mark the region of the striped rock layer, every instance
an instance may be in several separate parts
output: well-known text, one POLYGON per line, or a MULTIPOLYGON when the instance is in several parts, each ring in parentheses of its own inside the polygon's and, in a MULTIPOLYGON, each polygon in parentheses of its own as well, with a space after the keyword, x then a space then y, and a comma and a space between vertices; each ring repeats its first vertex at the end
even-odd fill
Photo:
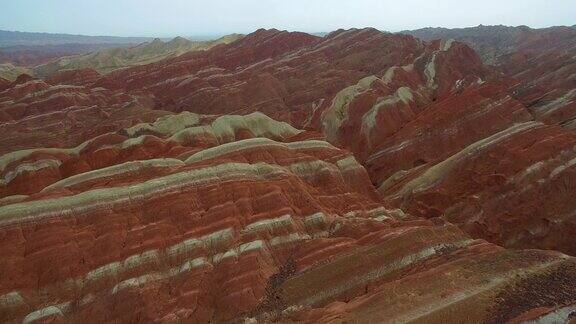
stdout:
MULTIPOLYGON (((337 93, 321 115, 321 128, 331 142, 351 150, 368 171, 382 198, 390 204, 412 214, 427 217, 441 217, 459 226, 471 235, 511 248, 534 248, 559 250, 572 255, 576 254, 576 220, 574 196, 576 192, 576 134, 562 123, 543 118, 517 94, 518 80, 503 78, 482 64, 480 58, 467 46, 451 40, 438 40, 428 44, 426 51, 409 64, 391 67, 385 73, 366 77, 337 93)), ((550 109, 566 110, 562 103, 556 102, 550 109)))
POLYGON ((576 103, 575 99, 576 77, 576 29, 563 26, 538 29, 534 29, 524 26, 515 27, 497 26, 481 26, 472 28, 456 29, 437 29, 431 28, 407 32, 424 40, 443 39, 455 39, 466 43, 473 47, 483 57, 484 61, 516 80, 511 92, 513 96, 524 103, 539 120, 557 123, 572 130, 576 128, 576 103))
POLYGON ((22 76, 13 82, 0 82, 0 322, 271 322, 468 322, 472 323, 569 322, 576 311, 576 274, 575 219, 576 135, 557 120, 540 118, 513 90, 522 81, 499 74, 466 45, 450 40, 424 42, 412 37, 367 29, 338 31, 321 38, 301 33, 260 30, 230 44, 100 76, 89 70, 68 71, 43 80, 22 76))
POLYGON ((49 169, 56 173, 70 160, 77 162, 100 150, 113 150, 117 154, 106 158, 113 164, 63 175, 36 192, 5 197, 0 208, 0 270, 0 320, 30 322, 53 320, 61 322, 140 322, 144 321, 185 322, 268 320, 316 322, 341 321, 436 321, 445 317, 457 321, 511 320, 518 317, 566 316, 576 305, 576 260, 561 253, 531 250, 509 251, 485 241, 471 238, 456 226, 442 220, 415 217, 381 203, 367 173, 354 156, 322 140, 317 134, 301 131, 259 115, 220 117, 203 126, 189 126, 191 120, 202 125, 205 116, 181 114, 125 129, 124 141, 96 140, 76 148, 17 151, 1 158, 3 167, 22 171, 16 177, 49 169), (151 159, 121 153, 126 147, 158 154, 151 159), (159 143, 170 143, 181 154, 166 156, 159 143), (532 298, 530 303, 517 303, 521 298, 532 298), (144 129, 157 135, 139 135, 144 129))

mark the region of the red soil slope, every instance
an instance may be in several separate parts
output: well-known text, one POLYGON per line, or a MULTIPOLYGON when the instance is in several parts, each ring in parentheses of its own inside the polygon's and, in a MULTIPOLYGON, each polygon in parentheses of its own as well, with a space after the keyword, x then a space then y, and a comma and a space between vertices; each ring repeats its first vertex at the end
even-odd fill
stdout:
POLYGON ((470 47, 454 41, 423 42, 413 37, 368 29, 333 32, 325 38, 263 29, 231 44, 101 76, 92 70, 69 71, 44 80, 23 76, 13 83, 0 81, 0 322, 267 322, 475 322, 569 321, 576 307, 576 259, 563 253, 575 255, 576 134, 554 122, 546 123, 513 92, 523 81, 487 67, 470 47))

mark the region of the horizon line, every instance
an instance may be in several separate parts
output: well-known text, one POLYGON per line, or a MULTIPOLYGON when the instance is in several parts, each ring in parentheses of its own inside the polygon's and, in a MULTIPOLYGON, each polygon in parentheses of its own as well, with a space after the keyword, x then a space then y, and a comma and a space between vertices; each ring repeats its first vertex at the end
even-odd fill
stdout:
POLYGON ((371 26, 341 28, 325 31, 308 31, 288 28, 270 27, 261 27, 248 32, 237 32, 239 31, 219 33, 221 32, 207 33, 178 33, 167 35, 120 35, 88 34, 78 34, 71 32, 32 31, 18 30, 14 30, 0 26, 0 31, 6 32, 21 33, 47 34, 52 35, 80 36, 91 37, 105 37, 128 38, 163 38, 186 37, 219 37, 234 34, 242 34, 246 35, 254 32, 260 29, 275 29, 283 31, 296 32, 301 32, 309 34, 327 34, 337 30, 341 30, 373 28, 383 32, 396 33, 404 31, 411 31, 430 28, 457 29, 462 29, 482 27, 508 27, 512 28, 527 27, 531 29, 542 29, 564 27, 573 28, 571 27, 576 27, 576 25, 550 25, 542 27, 536 27, 524 24, 520 25, 511 25, 499 24, 495 25, 485 24, 480 24, 473 26, 446 27, 444 26, 429 26, 411 29, 409 28, 405 28, 398 30, 391 30, 383 29, 371 26))

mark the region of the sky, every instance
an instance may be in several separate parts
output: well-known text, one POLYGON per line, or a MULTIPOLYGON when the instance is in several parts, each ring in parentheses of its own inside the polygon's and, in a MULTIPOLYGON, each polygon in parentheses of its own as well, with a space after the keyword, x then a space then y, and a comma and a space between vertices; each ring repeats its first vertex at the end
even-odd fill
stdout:
POLYGON ((9 30, 94 35, 171 37, 175 36, 218 35, 233 33, 248 33, 259 28, 273 28, 309 32, 327 32, 341 28, 372 27, 392 32, 427 27, 466 27, 480 25, 526 25, 537 28, 558 25, 576 25, 576 0, 360 0, 144 0, 0 0, 0 29, 9 30))

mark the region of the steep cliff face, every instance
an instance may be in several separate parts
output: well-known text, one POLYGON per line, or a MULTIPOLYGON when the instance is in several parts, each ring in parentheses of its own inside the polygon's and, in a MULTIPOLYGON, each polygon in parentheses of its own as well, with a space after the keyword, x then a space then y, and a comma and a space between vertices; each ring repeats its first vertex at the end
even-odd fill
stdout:
POLYGON ((476 322, 569 321, 576 308, 576 259, 561 252, 575 256, 576 133, 552 122, 544 122, 514 90, 523 84, 516 76, 506 76, 485 65, 469 46, 452 40, 424 42, 410 36, 385 34, 372 29, 337 31, 322 38, 300 33, 260 30, 234 43, 104 75, 89 69, 67 71, 42 80, 23 75, 13 82, 0 81, 0 274, 0 321, 56 322, 228 322, 233 321, 328 322, 476 322))

